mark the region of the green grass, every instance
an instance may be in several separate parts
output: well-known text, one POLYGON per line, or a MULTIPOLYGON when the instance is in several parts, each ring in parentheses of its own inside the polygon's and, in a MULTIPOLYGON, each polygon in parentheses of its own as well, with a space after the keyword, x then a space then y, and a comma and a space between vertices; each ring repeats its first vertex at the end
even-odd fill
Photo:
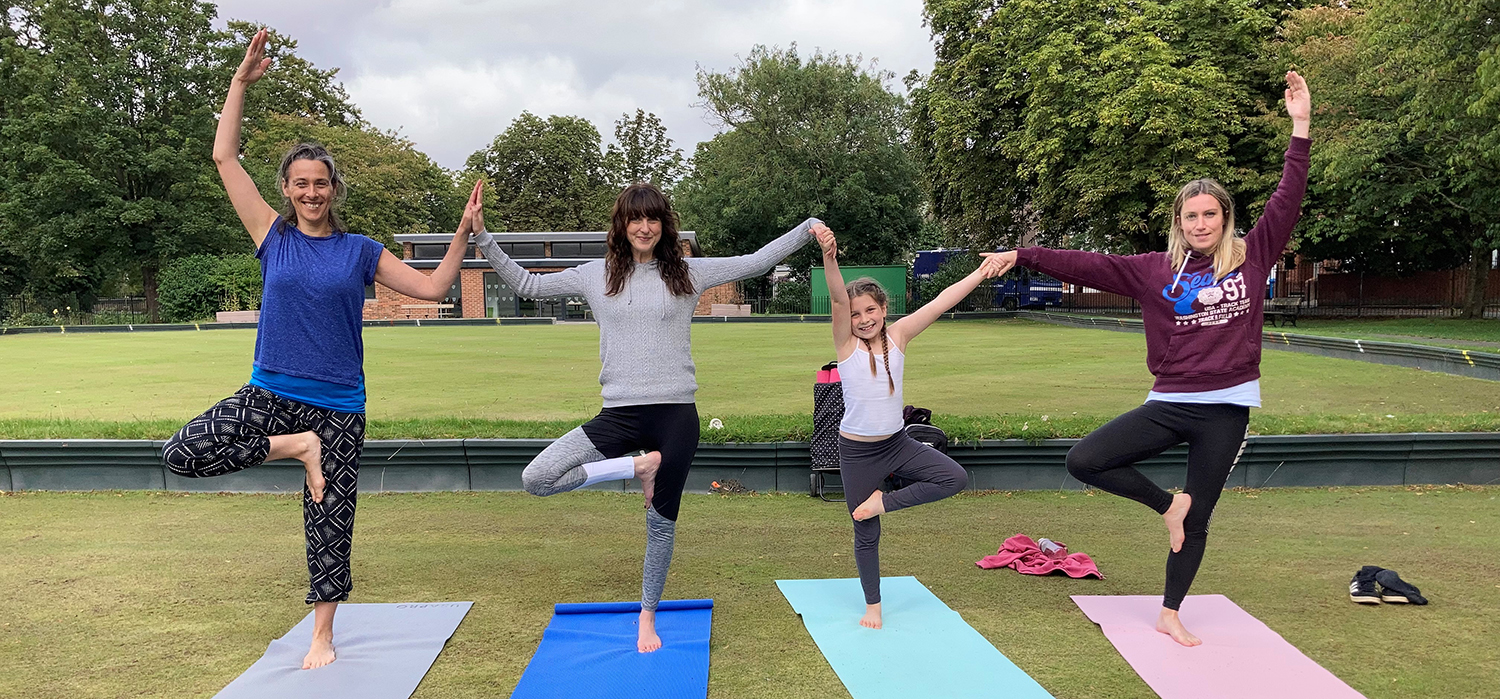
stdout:
MULTIPOLYGON (((0 656, 14 659, 0 675, 0 695, 32 698, 209 697, 236 676, 306 613, 300 503, 293 496, 130 493, 10 494, 0 507, 0 656)), ((1500 658, 1493 633, 1500 625, 1500 487, 1299 489, 1225 493, 1217 512, 1210 549, 1194 593, 1223 593, 1367 697, 1495 697, 1500 658), (1365 563, 1395 568, 1433 601, 1425 607, 1355 605, 1347 599, 1348 576, 1365 563)), ((419 699, 507 696, 540 639, 553 603, 633 599, 639 594, 640 502, 637 496, 579 492, 546 499, 502 492, 362 496, 354 556, 355 602, 474 601, 475 606, 415 695, 419 699)), ((1121 497, 1054 492, 968 494, 886 518, 882 548, 886 575, 914 575, 1059 699, 1155 696, 1068 599, 1069 594, 1159 594, 1165 543, 1158 517, 1121 497), (1096 581, 979 570, 972 563, 1015 532, 1054 538, 1093 556, 1109 579, 1096 581)), ((668 598, 715 598, 710 698, 833 698, 847 695, 772 581, 779 578, 851 577, 850 528, 843 506, 792 495, 686 496, 668 598)))
MULTIPOLYGON (((553 437, 593 415, 599 408, 597 329, 590 325, 440 328, 371 328, 365 332, 371 438, 553 437)), ((1144 365, 1144 336, 1015 320, 940 322, 909 346, 906 401, 930 408, 955 438, 1079 436, 1141 402, 1152 380, 1144 365)), ((0 438, 162 438, 245 382, 253 352, 254 331, 224 330, 110 335, 21 335, 0 338, 0 387, 0 438)), ((1266 351, 1262 358, 1264 409, 1255 412, 1251 428, 1262 433, 1433 431, 1486 431, 1500 428, 1500 382, 1295 353, 1266 351)), ((693 328, 702 419, 721 418, 727 429, 704 434, 707 440, 801 439, 810 427, 812 373, 832 354, 826 325, 789 323, 757 325, 704 324, 693 328)))
POLYGON ((1468 320, 1444 318, 1364 319, 1350 319, 1332 320, 1300 318, 1296 327, 1274 329, 1291 333, 1327 335, 1331 336, 1456 347, 1464 349, 1477 349, 1493 353, 1500 353, 1500 320, 1468 320))

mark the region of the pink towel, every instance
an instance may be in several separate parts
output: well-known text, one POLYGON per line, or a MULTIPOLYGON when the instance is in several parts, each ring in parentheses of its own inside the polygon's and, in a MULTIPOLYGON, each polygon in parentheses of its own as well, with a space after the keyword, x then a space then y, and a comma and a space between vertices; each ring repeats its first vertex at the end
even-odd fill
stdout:
POLYGON ((1088 554, 1078 553, 1069 554, 1064 544, 1055 541, 1061 548, 1053 552, 1044 552, 1034 540, 1020 533, 1006 540, 996 554, 987 556, 975 563, 983 569, 1010 567, 1023 574, 1042 575, 1060 571, 1072 578, 1082 578, 1091 575, 1100 579, 1104 578, 1088 554))

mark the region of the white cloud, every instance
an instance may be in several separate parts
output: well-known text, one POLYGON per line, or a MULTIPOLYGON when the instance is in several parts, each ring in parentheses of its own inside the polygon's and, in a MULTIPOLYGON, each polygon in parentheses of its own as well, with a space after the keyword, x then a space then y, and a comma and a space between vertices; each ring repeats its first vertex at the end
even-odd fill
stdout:
POLYGON ((559 3, 530 0, 488 2, 473 0, 334 0, 330 2, 225 0, 219 3, 220 16, 267 24, 299 41, 298 53, 322 67, 337 67, 353 100, 376 127, 399 130, 445 167, 459 168, 471 152, 485 145, 520 113, 579 115, 592 120, 608 142, 615 118, 639 108, 658 114, 685 153, 715 133, 695 104, 697 67, 721 72, 732 67, 756 44, 786 47, 795 42, 804 54, 819 49, 877 59, 879 67, 902 76, 913 68, 928 71, 933 63, 929 34, 921 22, 921 0, 734 0, 710 3, 658 0, 627 3, 599 0, 559 3))

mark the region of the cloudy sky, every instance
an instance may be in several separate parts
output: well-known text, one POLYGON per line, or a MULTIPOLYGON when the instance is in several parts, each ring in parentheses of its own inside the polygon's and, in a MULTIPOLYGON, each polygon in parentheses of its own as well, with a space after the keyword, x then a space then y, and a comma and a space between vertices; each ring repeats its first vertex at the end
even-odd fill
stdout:
POLYGON ((351 97, 376 127, 399 130, 444 167, 459 168, 471 152, 485 146, 520 113, 582 115, 595 123, 608 143, 616 118, 639 107, 660 116, 677 145, 690 155, 694 144, 716 133, 696 104, 695 69, 722 71, 735 67, 755 44, 786 47, 795 42, 805 56, 817 49, 861 56, 898 75, 891 87, 902 90, 899 78, 913 69, 929 72, 933 59, 929 33, 922 23, 921 0, 715 0, 711 2, 582 0, 220 0, 219 16, 269 25, 299 41, 298 53, 323 68, 336 67, 351 97))

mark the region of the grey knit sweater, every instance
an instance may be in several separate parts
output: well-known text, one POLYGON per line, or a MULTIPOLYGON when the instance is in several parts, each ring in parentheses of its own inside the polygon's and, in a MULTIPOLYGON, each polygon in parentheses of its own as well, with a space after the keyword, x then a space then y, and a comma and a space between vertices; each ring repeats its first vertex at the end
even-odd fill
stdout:
POLYGON ((654 262, 636 265, 623 290, 615 296, 606 296, 605 261, 595 260, 562 272, 539 274, 527 272, 501 250, 487 230, 475 236, 476 246, 507 285, 524 298, 584 296, 599 326, 603 407, 669 403, 693 403, 697 386, 690 344, 691 319, 701 294, 714 286, 763 274, 812 238, 809 228, 819 220, 812 217, 752 254, 723 258, 687 258, 695 292, 689 296, 675 296, 669 292, 654 262))

